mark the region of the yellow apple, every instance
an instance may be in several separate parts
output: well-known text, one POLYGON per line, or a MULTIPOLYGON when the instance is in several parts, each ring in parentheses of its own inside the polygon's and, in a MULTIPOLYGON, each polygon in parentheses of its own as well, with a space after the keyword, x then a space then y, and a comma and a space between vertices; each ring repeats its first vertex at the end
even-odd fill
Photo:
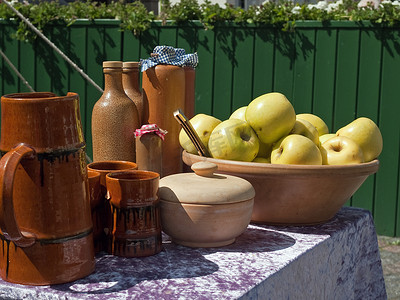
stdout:
POLYGON ((215 127, 210 136, 208 143, 209 152, 213 158, 232 160, 251 162, 257 155, 259 150, 259 140, 255 132, 247 122, 237 119, 229 119, 224 121, 223 121, 215 127))
POLYGON ((241 107, 237 109, 230 115, 229 119, 239 119, 245 121, 246 121, 245 117, 245 113, 247 106, 242 106, 244 107, 241 107))
POLYGON ((383 147, 383 139, 380 131, 378 127, 375 122, 368 118, 364 117, 361 117, 356 119, 347 125, 339 129, 336 133, 337 136, 344 136, 348 137, 357 143, 361 148, 363 152, 365 162, 371 161, 379 156, 382 151, 383 147))
POLYGON ((295 134, 291 134, 283 138, 275 144, 271 154, 271 164, 290 164, 313 165, 322 165, 322 156, 320 151, 317 145, 312 141, 308 138, 302 135, 295 134))
POLYGON ((296 120, 293 128, 290 133, 291 134, 297 134, 302 135, 312 140, 316 145, 320 145, 319 139, 319 135, 317 129, 311 123, 306 120, 296 118, 296 120))
POLYGON ((295 111, 289 100, 281 93, 274 92, 272 93, 268 93, 260 96, 251 101, 247 107, 245 115, 246 121, 254 129, 261 142, 268 144, 273 143, 280 139, 280 138, 289 134, 295 123, 296 117, 295 111))
POLYGON ((319 140, 321 144, 323 143, 329 139, 334 137, 337 135, 334 133, 327 133, 329 134, 324 134, 320 136, 319 135, 319 140))
POLYGON ((253 162, 264 163, 271 163, 271 162, 270 158, 258 157, 256 157, 253 161, 253 162))
POLYGON ((364 163, 364 158, 362 150, 358 144, 350 138, 343 136, 336 136, 324 142, 321 146, 321 152, 323 160, 323 164, 328 165, 336 165, 355 164, 364 163))
POLYGON ((299 118, 310 122, 317 130, 319 134, 319 136, 321 136, 329 133, 329 129, 326 123, 318 116, 313 114, 307 113, 303 113, 301 114, 297 114, 296 118, 299 118))
MULTIPOLYGON (((198 114, 189 120, 198 135, 203 144, 207 147, 208 142, 210 135, 213 129, 222 121, 214 117, 206 114, 198 114)), ((197 154, 197 150, 183 129, 180 130, 179 137, 179 142, 182 148, 188 152, 193 154, 197 154)))

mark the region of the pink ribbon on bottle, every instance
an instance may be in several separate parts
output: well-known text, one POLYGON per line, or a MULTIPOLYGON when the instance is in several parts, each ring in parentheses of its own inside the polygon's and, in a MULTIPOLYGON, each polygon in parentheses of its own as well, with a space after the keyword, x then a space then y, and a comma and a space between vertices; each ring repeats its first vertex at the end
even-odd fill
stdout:
POLYGON ((146 125, 141 125, 143 126, 139 129, 136 129, 134 133, 135 135, 135 137, 139 137, 145 134, 150 133, 154 133, 158 135, 163 141, 165 136, 168 132, 167 131, 160 128, 155 124, 144 124, 146 125))

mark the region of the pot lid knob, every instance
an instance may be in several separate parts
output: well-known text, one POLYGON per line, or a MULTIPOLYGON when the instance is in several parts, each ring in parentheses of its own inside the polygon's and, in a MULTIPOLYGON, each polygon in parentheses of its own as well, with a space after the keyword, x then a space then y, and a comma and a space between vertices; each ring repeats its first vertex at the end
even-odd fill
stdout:
POLYGON ((217 169, 218 168, 216 164, 210 162, 204 161, 200 161, 202 162, 197 162, 193 164, 192 164, 191 168, 195 173, 197 175, 207 177, 212 177, 214 173, 217 169))

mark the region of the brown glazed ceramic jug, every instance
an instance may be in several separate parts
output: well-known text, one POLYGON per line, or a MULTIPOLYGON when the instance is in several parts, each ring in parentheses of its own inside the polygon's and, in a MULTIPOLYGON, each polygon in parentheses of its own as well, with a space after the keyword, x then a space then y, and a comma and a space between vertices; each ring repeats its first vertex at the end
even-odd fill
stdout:
POLYGON ((89 196, 88 191, 88 178, 86 167, 85 145, 79 111, 79 97, 75 92, 59 97, 52 93, 41 92, 39 93, 24 93, 1 96, 1 134, 0 149, 3 156, 0 162, 0 236, 2 245, 0 249, 0 275, 4 280, 16 283, 32 285, 43 285, 64 283, 84 277, 93 272, 95 266, 89 196))
POLYGON ((184 66, 185 74, 185 103, 184 110, 185 116, 189 119, 191 119, 195 114, 195 68, 188 66, 184 66))
POLYGON ((135 162, 135 140, 134 131, 138 128, 140 128, 138 112, 135 104, 124 92, 122 82, 122 67, 123 63, 120 61, 106 61, 102 63, 105 81, 105 88, 103 94, 93 107, 92 116, 93 161, 117 160, 130 161, 135 162))
POLYGON ((143 96, 141 91, 139 87, 139 62, 123 62, 123 66, 122 81, 124 90, 126 94, 135 104, 138 111, 140 125, 143 125, 142 120, 145 118, 143 117, 145 108, 143 102, 143 96))
POLYGON ((147 123, 153 123, 168 131, 163 144, 162 157, 163 164, 161 177, 182 172, 181 148, 178 137, 181 128, 179 123, 174 118, 173 113, 177 110, 185 107, 185 71, 183 67, 171 65, 163 65, 161 64, 148 69, 143 73, 142 86, 144 100, 148 103, 149 111, 147 123))

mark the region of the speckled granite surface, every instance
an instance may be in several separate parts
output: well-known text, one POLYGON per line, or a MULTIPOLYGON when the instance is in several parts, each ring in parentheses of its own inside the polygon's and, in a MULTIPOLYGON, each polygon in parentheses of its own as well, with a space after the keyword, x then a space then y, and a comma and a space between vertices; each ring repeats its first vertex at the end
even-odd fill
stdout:
POLYGON ((97 256, 96 272, 85 278, 68 284, 38 287, 18 285, 0 281, 0 299, 234 299, 238 298, 245 299, 386 299, 386 294, 377 240, 372 217, 368 211, 354 208, 343 208, 332 221, 325 224, 309 227, 281 227, 252 225, 230 246, 209 249, 189 248, 173 244, 164 236, 163 251, 155 256, 129 259, 114 257, 103 253, 97 256))

